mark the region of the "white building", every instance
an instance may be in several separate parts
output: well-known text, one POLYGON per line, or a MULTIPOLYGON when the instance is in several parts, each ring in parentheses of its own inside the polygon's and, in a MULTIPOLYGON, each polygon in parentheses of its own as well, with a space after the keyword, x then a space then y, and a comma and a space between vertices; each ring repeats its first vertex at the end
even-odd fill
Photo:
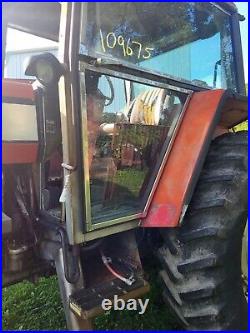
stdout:
POLYGON ((57 56, 58 52, 58 48, 56 47, 47 47, 45 48, 41 48, 27 49, 21 50, 7 51, 5 61, 6 61, 4 77, 6 78, 19 79, 26 79, 31 78, 24 74, 30 57, 34 55, 35 55, 47 52, 51 53, 56 56, 57 56))

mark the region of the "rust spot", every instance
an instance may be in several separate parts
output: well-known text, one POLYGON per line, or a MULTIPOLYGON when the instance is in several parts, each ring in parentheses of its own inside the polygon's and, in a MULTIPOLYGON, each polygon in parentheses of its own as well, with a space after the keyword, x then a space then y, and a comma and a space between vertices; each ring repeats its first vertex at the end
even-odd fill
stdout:
POLYGON ((170 222, 174 220, 175 220, 176 210, 176 209, 173 205, 167 204, 153 204, 150 208, 147 216, 143 220, 142 226, 145 227, 163 227, 167 225, 168 227, 170 222))

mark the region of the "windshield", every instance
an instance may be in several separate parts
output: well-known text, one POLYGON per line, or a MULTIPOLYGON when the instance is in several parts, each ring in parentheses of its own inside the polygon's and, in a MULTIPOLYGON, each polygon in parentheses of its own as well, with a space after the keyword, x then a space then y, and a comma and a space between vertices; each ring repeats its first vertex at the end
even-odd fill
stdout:
POLYGON ((219 9, 211 3, 197 3, 193 2, 183 3, 172 2, 164 3, 146 2, 134 3, 130 2, 116 3, 95 3, 87 4, 87 10, 83 10, 80 53, 96 57, 105 57, 114 58, 125 63, 131 63, 144 68, 173 76, 179 79, 184 79, 196 84, 212 88, 227 88, 236 89, 233 51, 230 27, 230 16, 219 9))

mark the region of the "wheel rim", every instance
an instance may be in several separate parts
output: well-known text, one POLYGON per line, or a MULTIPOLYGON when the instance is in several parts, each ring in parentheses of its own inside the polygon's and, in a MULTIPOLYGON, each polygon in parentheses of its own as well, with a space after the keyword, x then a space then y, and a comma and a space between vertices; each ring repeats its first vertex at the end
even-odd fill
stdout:
POLYGON ((245 296, 248 300, 248 223, 247 221, 243 236, 242 243, 242 248, 241 267, 243 284, 243 288, 245 296))

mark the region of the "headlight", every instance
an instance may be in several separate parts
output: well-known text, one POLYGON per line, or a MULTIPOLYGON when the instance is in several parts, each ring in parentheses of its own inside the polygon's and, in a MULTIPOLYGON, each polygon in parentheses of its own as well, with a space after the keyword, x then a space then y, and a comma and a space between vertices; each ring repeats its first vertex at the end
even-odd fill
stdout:
POLYGON ((46 85, 50 84, 54 79, 54 71, 52 66, 50 63, 43 59, 41 59, 37 62, 36 67, 37 79, 42 83, 46 85))
POLYGON ((27 67, 25 71, 25 74, 31 76, 35 76, 39 82, 43 85, 48 87, 53 85, 57 83, 62 75, 64 74, 66 69, 65 68, 58 60, 53 54, 49 53, 46 52, 41 54, 32 56, 29 60, 27 67))

